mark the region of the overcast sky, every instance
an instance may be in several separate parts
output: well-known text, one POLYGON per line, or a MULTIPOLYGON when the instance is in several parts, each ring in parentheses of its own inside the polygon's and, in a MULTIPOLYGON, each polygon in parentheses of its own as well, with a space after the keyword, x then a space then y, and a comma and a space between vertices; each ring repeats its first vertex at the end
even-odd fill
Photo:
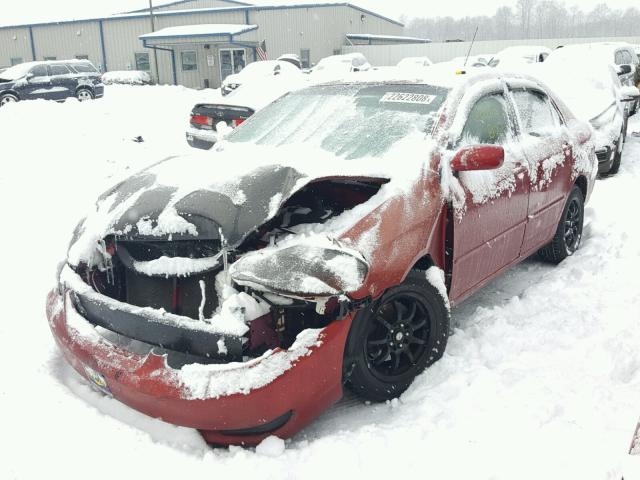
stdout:
MULTIPOLYGON (((141 8, 148 6, 148 0, 22 0, 7 2, 0 11, 0 21, 2 25, 83 18, 94 16, 107 16, 114 13, 141 8)), ((403 15, 407 17, 451 16, 460 17, 471 15, 492 15, 498 7, 503 5, 514 6, 517 0, 456 0, 438 1, 416 0, 352 0, 352 2, 363 7, 397 19, 403 15)), ((278 4, 315 3, 309 0, 244 0, 248 3, 273 5, 278 4)), ((611 8, 624 8, 638 4, 638 0, 606 0, 607 5, 611 8)), ((603 0, 566 1, 568 5, 577 4, 587 11, 603 0)), ((157 4, 165 3, 166 0, 153 0, 157 4)), ((338 0, 316 0, 316 2, 327 1, 340 1, 338 0)))

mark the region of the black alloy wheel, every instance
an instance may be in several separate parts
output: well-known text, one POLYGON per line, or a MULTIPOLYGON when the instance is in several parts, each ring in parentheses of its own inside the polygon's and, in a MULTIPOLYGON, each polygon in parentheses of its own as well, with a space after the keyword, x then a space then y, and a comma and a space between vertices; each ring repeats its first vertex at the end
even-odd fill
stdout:
POLYGON ((445 350, 449 332, 449 312, 447 304, 436 288, 428 282, 424 271, 415 270, 409 274, 403 283, 389 289, 368 307, 358 312, 353 321, 345 349, 344 364, 344 382, 358 395, 370 401, 385 401, 397 397, 409 387, 417 375, 441 358, 445 350))
POLYGON ((538 252, 543 259, 552 263, 559 263, 576 252, 580 245, 582 238, 584 219, 584 198, 581 190, 578 186, 574 186, 568 198, 555 234, 552 241, 538 252))

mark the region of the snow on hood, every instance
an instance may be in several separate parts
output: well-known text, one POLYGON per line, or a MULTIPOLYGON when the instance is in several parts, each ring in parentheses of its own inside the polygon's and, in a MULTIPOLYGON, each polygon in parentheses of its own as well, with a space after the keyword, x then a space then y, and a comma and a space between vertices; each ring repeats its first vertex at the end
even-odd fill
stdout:
MULTIPOLYGON (((220 239, 221 234, 230 245, 237 245, 253 230, 275 216, 280 208, 291 195, 313 181, 325 178, 350 177, 391 180, 368 203, 368 208, 374 208, 390 196, 409 189, 422 170, 431 150, 423 135, 415 134, 402 141, 381 157, 346 160, 324 150, 303 144, 296 144, 274 147, 240 143, 221 142, 216 150, 208 152, 195 152, 189 155, 168 158, 144 170, 115 186, 100 197, 94 207, 76 229, 68 253, 68 262, 74 266, 79 264, 100 265, 99 242, 108 235, 115 234, 124 238, 141 237, 160 239, 193 238, 220 239), (403 168, 399 168, 389 158, 403 158, 403 168)), ((349 217, 349 222, 342 221, 341 226, 356 222, 356 218, 349 217)))

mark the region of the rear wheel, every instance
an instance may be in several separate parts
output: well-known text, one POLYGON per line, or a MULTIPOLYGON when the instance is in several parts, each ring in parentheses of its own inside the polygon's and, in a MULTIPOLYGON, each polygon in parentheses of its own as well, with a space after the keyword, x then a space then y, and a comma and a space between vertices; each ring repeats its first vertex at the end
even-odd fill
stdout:
POLYGON ((18 97, 12 94, 3 94, 5 95, 0 95, 0 107, 1 107, 9 103, 13 103, 19 101, 18 97))
POLYGON ((94 96, 92 91, 88 89, 84 88, 82 88, 77 91, 76 95, 77 99, 81 102, 94 99, 94 96))
POLYGON ((412 271, 402 284, 390 289, 369 307, 358 312, 351 328, 345 351, 345 374, 348 385, 358 395, 368 400, 383 401, 397 397, 407 389, 419 373, 442 357, 447 341, 449 330, 449 312, 444 300, 436 288, 429 283, 424 271, 412 271))
POLYGON ((582 193, 579 187, 574 186, 570 194, 564 209, 553 240, 539 251, 539 255, 544 259, 552 263, 559 263, 563 260, 577 251, 581 242, 584 219, 584 201, 582 193))

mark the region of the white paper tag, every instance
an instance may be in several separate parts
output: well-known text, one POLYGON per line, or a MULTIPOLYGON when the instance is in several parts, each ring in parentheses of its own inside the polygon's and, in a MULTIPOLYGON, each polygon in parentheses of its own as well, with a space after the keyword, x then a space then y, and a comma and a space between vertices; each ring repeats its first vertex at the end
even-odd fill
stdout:
POLYGON ((388 92, 380 99, 380 103, 397 103, 420 104, 429 105, 437 96, 427 94, 417 93, 388 92))

